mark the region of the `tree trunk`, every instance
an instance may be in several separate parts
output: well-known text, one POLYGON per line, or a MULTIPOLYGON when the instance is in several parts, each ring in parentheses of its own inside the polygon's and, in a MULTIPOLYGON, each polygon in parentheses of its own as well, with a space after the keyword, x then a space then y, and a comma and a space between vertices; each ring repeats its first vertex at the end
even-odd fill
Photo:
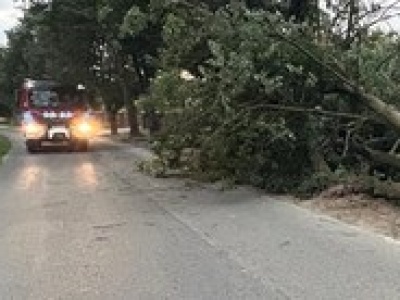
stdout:
POLYGON ((139 126, 137 114, 137 109, 132 100, 130 96, 129 90, 127 84, 123 82, 123 96, 124 104, 126 108, 128 116, 128 120, 130 131, 130 137, 134 137, 139 135, 139 126))
POLYGON ((382 152, 383 151, 374 150, 367 148, 363 149, 365 150, 366 155, 375 165, 385 167, 391 167, 400 170, 400 158, 394 154, 390 153, 382 152))
POLYGON ((355 30, 356 24, 357 21, 358 23, 358 12, 359 14, 358 7, 358 2, 355 1, 357 0, 350 0, 349 5, 349 12, 346 36, 345 41, 345 47, 348 51, 351 47, 351 45, 354 39, 355 30))
POLYGON ((359 100, 368 106, 379 118, 385 122, 396 131, 400 134, 400 112, 397 108, 392 105, 385 103, 383 100, 376 96, 366 92, 361 88, 359 89, 355 88, 356 84, 345 84, 344 86, 346 90, 353 94, 353 95, 358 96, 359 100))
POLYGON ((111 133, 111 135, 117 135, 118 133, 118 131, 117 116, 116 112, 109 112, 109 118, 111 133))
POLYGON ((326 63, 320 59, 310 51, 304 47, 299 43, 290 39, 283 35, 278 33, 278 36, 301 52, 306 56, 312 60, 326 71, 328 72, 342 84, 344 90, 355 97, 363 103, 373 111, 379 118, 385 122, 395 130, 400 133, 400 111, 395 107, 384 102, 383 100, 376 96, 368 93, 361 87, 358 84, 336 70, 331 66, 326 63))
POLYGON ((289 16, 294 16, 296 21, 301 22, 305 21, 308 12, 310 8, 311 2, 310 0, 290 0, 289 5, 289 16))

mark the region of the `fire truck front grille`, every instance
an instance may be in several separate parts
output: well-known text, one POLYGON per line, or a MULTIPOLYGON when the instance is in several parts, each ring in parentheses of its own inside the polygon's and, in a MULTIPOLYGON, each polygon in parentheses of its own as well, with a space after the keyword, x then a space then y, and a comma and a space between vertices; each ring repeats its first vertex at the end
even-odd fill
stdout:
POLYGON ((69 122, 65 119, 46 119, 46 123, 51 127, 52 126, 67 125, 68 123, 69 122))

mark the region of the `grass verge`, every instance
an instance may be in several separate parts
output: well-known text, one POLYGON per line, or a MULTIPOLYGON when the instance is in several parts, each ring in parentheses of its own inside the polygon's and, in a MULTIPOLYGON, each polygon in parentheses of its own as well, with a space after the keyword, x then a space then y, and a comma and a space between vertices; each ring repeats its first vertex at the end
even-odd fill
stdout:
POLYGON ((2 161, 2 159, 5 154, 7 154, 11 147, 11 144, 9 140, 3 136, 0 135, 0 164, 2 161))

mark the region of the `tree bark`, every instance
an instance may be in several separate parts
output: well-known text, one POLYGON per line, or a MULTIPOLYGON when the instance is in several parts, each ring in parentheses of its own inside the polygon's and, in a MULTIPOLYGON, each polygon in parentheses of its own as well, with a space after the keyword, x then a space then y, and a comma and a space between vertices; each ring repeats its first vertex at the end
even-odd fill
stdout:
POLYGON ((118 133, 118 131, 117 116, 116 112, 109 112, 109 118, 111 133, 111 135, 117 135, 118 133))
POLYGON ((379 166, 387 167, 391 167, 400 170, 400 158, 396 155, 391 153, 387 153, 382 151, 375 150, 367 148, 364 148, 367 157, 375 164, 379 166))
POLYGON ((133 102, 131 97, 130 96, 129 89, 127 83, 123 82, 123 96, 124 104, 126 108, 128 116, 128 120, 130 131, 130 137, 134 137, 139 135, 139 126, 137 114, 137 109, 133 102))
POLYGON ((288 38, 282 34, 275 31, 276 34, 283 40, 298 50, 317 64, 339 81, 343 87, 343 89, 363 103, 373 111, 374 111, 377 116, 398 132, 400 133, 400 111, 392 105, 385 103, 383 100, 376 96, 368 93, 355 82, 350 79, 334 68, 323 61, 309 50, 297 42, 288 38))
POLYGON ((310 7, 311 1, 309 0, 290 0, 289 5, 289 16, 294 16, 296 20, 296 21, 301 22, 305 21, 308 12, 310 7))
POLYGON ((355 88, 356 84, 344 84, 345 88, 354 95, 367 106, 373 111, 374 111, 377 116, 391 127, 396 131, 400 133, 400 112, 397 108, 392 105, 385 103, 383 100, 376 96, 368 93, 363 90, 365 89, 359 88, 355 88))

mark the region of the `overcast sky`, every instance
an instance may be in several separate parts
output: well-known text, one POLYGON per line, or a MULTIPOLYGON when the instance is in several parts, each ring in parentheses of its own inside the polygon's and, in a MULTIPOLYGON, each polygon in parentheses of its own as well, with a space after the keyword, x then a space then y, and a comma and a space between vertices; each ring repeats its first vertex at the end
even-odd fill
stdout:
POLYGON ((2 46, 6 45, 6 37, 4 31, 9 29, 13 27, 17 24, 18 20, 19 19, 17 18, 22 16, 22 11, 14 8, 14 4, 13 0, 0 0, 0 46, 2 46))
MULTIPOLYGON (((18 22, 18 18, 22 16, 22 11, 13 7, 15 6, 14 2, 19 3, 23 0, 0 0, 0 46, 4 46, 7 42, 5 33, 4 31, 9 29, 15 26, 18 22)), ((400 31, 400 17, 398 16, 392 19, 386 24, 389 24, 391 28, 400 31)), ((396 2, 396 0, 377 0, 373 1, 371 0, 367 0, 368 3, 375 2, 379 2, 383 3, 387 5, 396 2)), ((400 7, 400 1, 398 0, 399 4, 397 7, 400 7)))

